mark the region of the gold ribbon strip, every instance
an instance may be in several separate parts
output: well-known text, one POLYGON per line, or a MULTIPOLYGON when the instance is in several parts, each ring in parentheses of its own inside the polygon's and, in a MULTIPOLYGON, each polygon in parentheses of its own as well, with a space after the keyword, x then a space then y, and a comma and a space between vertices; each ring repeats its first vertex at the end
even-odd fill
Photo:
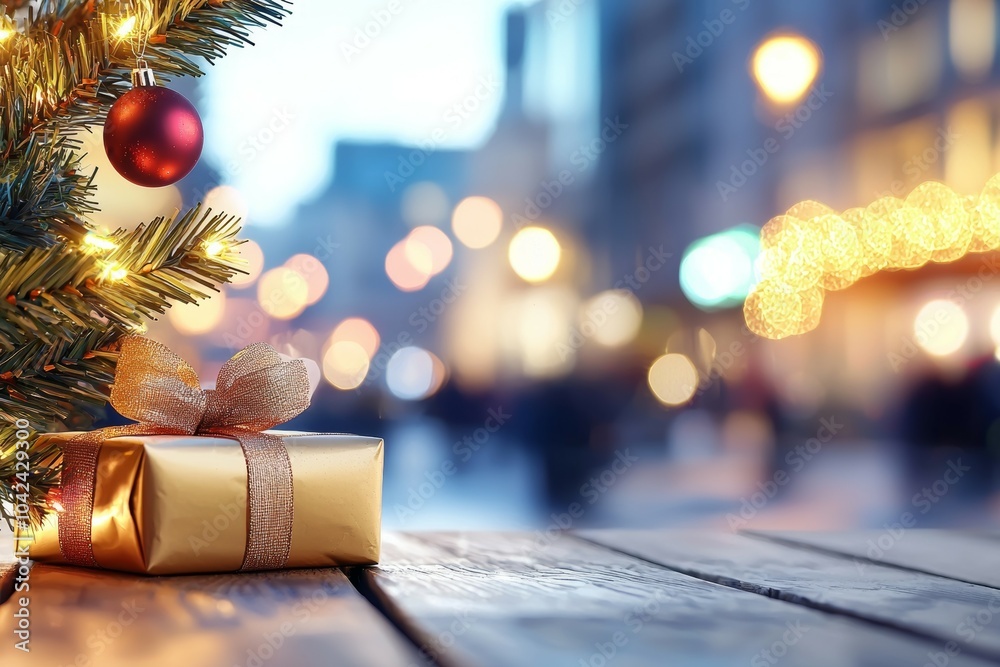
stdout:
POLYGON ((262 432, 295 417, 308 407, 310 398, 307 370, 302 360, 284 361, 272 347, 260 342, 246 347, 223 365, 214 390, 203 390, 193 367, 162 344, 144 337, 130 336, 123 339, 110 401, 119 413, 139 423, 83 433, 63 445, 61 500, 64 510, 58 517, 59 550, 70 564, 98 567, 93 551, 91 529, 98 456, 103 440, 126 435, 203 435, 230 438, 239 441, 246 460, 248 477, 248 507, 247 545, 241 569, 247 571, 283 568, 290 550, 293 515, 292 469, 282 438, 262 432))

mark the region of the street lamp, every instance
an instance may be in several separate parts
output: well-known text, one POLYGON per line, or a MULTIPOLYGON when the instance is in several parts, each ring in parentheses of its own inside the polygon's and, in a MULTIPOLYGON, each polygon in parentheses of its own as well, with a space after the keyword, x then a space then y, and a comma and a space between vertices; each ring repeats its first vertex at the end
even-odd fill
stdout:
POLYGON ((773 102, 782 105, 794 103, 803 97, 815 81, 822 65, 822 56, 817 46, 810 40, 802 36, 788 33, 768 37, 756 48, 752 57, 751 68, 755 80, 762 93, 773 102))

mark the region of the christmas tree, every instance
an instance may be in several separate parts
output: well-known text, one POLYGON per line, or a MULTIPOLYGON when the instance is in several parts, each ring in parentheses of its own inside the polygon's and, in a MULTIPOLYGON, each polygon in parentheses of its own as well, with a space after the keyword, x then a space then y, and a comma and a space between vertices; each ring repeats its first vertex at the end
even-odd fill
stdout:
POLYGON ((278 23, 289 11, 282 0, 138 0, 124 3, 95 0, 0 0, 0 185, 0 414, 7 423, 0 437, 0 516, 12 525, 15 505, 28 506, 35 521, 55 503, 51 495, 58 482, 59 451, 54 447, 33 447, 37 431, 89 428, 92 418, 85 408, 103 405, 113 378, 118 339, 143 329, 145 320, 165 311, 171 302, 189 303, 205 297, 240 270, 235 250, 238 219, 196 206, 182 214, 156 218, 133 229, 100 235, 88 218, 95 211, 93 175, 82 168, 78 133, 103 122, 110 106, 130 89, 130 76, 140 57, 162 78, 202 75, 201 64, 222 57, 228 48, 248 44, 250 29, 278 23), (135 50, 136 39, 142 39, 143 52, 135 50))

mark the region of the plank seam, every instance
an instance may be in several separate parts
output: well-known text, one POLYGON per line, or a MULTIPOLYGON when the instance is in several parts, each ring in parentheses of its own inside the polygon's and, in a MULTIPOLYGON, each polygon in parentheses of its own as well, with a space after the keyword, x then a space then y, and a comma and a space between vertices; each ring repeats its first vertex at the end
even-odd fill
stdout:
POLYGON ((370 603, 380 615, 388 621, 411 645, 421 660, 421 664, 430 667, 466 667, 457 662, 454 662, 439 655, 433 655, 425 649, 426 641, 422 640, 423 633, 415 622, 408 621, 405 614, 391 598, 372 583, 377 572, 375 567, 347 567, 342 569, 358 593, 370 603))
MULTIPOLYGON (((582 535, 570 532, 569 537, 624 555, 631 557, 649 564, 697 579, 737 590, 770 598, 786 603, 808 608, 834 616, 845 618, 901 633, 925 641, 943 645, 956 640, 949 637, 944 637, 887 621, 853 613, 849 610, 813 600, 795 593, 722 575, 714 575, 683 567, 666 564, 621 548, 611 546, 582 535)), ((992 661, 1000 660, 1000 654, 971 645, 963 646, 963 652, 992 661)))
POLYGON ((864 563, 901 570, 933 577, 951 580, 993 590, 1000 590, 1000 586, 996 586, 955 576, 948 575, 916 567, 909 566, 850 553, 836 549, 808 543, 800 542, 787 538, 766 533, 753 531, 740 531, 740 534, 747 537, 760 539, 792 547, 847 559, 854 559, 864 563))

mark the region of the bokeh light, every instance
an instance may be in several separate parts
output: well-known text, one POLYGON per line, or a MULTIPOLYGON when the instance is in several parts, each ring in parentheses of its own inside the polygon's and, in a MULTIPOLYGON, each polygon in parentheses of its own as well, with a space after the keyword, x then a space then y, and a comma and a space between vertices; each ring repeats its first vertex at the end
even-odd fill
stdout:
POLYGON ((359 387, 364 381, 367 376, 370 365, 370 356, 365 348, 359 343, 352 340, 338 340, 331 345, 323 355, 323 376, 334 387, 343 390, 350 390, 359 387))
POLYGON ((431 395, 443 381, 442 372, 443 365, 433 354, 419 347, 403 347, 391 356, 386 368, 386 381, 390 391, 395 396, 404 400, 420 400, 431 395))
POLYGON ((425 225, 439 225, 447 219, 449 202, 447 196, 440 186, 432 182, 421 182, 415 184, 404 191, 401 204, 401 212, 403 219, 409 226, 414 227, 425 225))
POLYGON ((781 35, 770 37, 758 46, 752 57, 752 73, 759 87, 768 98, 780 104, 789 104, 797 101, 809 90, 819 73, 822 62, 821 54, 814 43, 800 35, 781 35))
POLYGON ((243 289, 252 286, 261 274, 265 260, 263 251, 257 242, 248 240, 234 248, 234 253, 240 261, 239 268, 246 273, 238 273, 232 278, 230 285, 237 289, 243 289))
POLYGON ((236 216, 246 223, 249 213, 245 198, 237 188, 226 185, 220 185, 213 188, 206 193, 203 200, 203 208, 211 208, 213 215, 224 213, 230 216, 236 216))
POLYGON ((451 241, 445 233, 436 227, 428 226, 422 226, 414 229, 407 237, 405 241, 405 254, 410 263, 420 271, 432 276, 440 273, 446 269, 453 257, 453 246, 451 241))
POLYGON ((177 303, 167 310, 167 317, 172 326, 181 334, 190 335, 198 335, 208 333, 217 327, 222 320, 226 309, 226 296, 224 292, 213 293, 210 298, 199 300, 193 303, 177 303))
POLYGON ((585 334, 588 328, 592 330, 592 337, 598 343, 607 347, 618 347, 626 345, 634 340, 638 334, 642 323, 643 311, 641 304, 634 294, 626 290, 609 290, 596 295, 586 302, 581 310, 579 327, 585 334))
POLYGON ((258 302, 264 312, 277 319, 292 319, 300 314, 307 306, 309 291, 308 283, 305 277, 296 270, 286 267, 278 267, 267 272, 261 276, 258 286, 258 302))
POLYGON ((295 254, 285 262, 284 266, 296 270, 307 282, 307 294, 306 305, 312 305, 318 302, 325 294, 329 284, 329 275, 324 265, 314 256, 307 254, 295 254))
POLYGON ((543 282, 551 277, 558 268, 562 253, 562 249, 558 241, 551 231, 540 227, 525 227, 516 234, 511 241, 509 248, 508 256, 511 266, 517 275, 526 281, 534 283, 543 282))
POLYGON ((952 301, 945 299, 935 299, 922 306, 914 321, 914 336, 918 345, 932 356, 947 356, 959 350, 965 342, 969 333, 969 323, 967 315, 961 307, 952 301))
POLYGON ((693 242, 685 252, 680 267, 680 285, 686 297, 695 305, 704 309, 730 307, 743 302, 755 281, 754 267, 759 253, 759 243, 756 229, 749 226, 742 226, 693 242))
MULTIPOLYGON (((430 273, 413 264, 406 251, 407 240, 405 239, 392 247, 386 256, 385 265, 386 274, 394 285, 399 289, 405 292, 410 292, 419 290, 426 286, 431 277, 430 273)), ((425 262, 425 267, 432 265, 432 260, 428 257, 425 262)))
POLYGON ((380 336, 374 325, 362 318, 353 317, 343 320, 333 331, 329 339, 329 346, 341 341, 350 341, 358 344, 363 348, 370 359, 374 357, 380 345, 380 336))
POLYGON ((503 211, 496 202, 486 197, 472 196, 461 201, 453 211, 452 220, 452 228, 455 235, 461 243, 472 249, 480 249, 491 245, 498 237, 502 228, 503 218, 503 211))
POLYGON ((649 387, 660 402, 668 406, 680 406, 690 401, 695 394, 699 381, 698 373, 694 364, 686 355, 671 353, 658 358, 651 366, 648 375, 649 387))
POLYGON ((140 223, 147 222, 159 216, 170 215, 184 206, 180 189, 175 185, 158 188, 147 188, 133 184, 120 175, 111 165, 103 144, 103 127, 97 124, 86 131, 73 132, 72 137, 81 147, 75 152, 81 156, 80 171, 93 172, 93 188, 90 192, 96 203, 96 210, 89 217, 97 227, 112 230, 120 228, 131 230, 136 228, 140 223))

